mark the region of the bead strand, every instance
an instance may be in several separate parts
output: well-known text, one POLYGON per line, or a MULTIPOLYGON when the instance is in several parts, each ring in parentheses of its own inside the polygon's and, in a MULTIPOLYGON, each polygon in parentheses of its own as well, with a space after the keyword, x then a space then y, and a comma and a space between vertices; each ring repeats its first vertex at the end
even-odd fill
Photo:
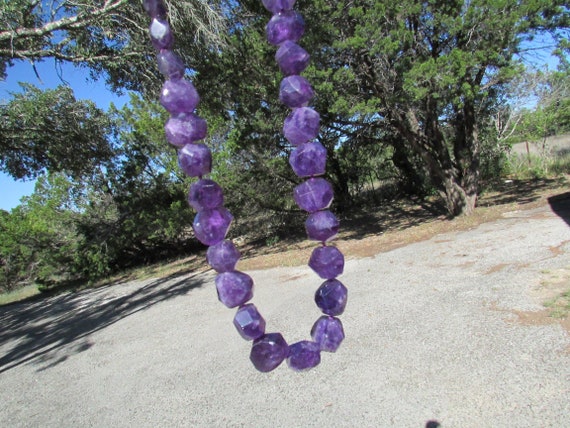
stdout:
POLYGON ((294 110, 285 121, 284 133, 289 142, 297 147, 290 156, 290 163, 296 175, 310 178, 294 189, 294 199, 300 207, 310 213, 305 226, 309 237, 322 243, 311 255, 309 265, 324 281, 315 294, 316 304, 325 315, 318 318, 311 331, 312 341, 303 341, 288 345, 281 333, 265 333, 266 322, 253 303, 248 303, 253 297, 253 279, 248 275, 235 269, 241 254, 230 240, 224 239, 234 217, 224 206, 223 191, 217 183, 204 177, 212 171, 212 155, 210 149, 200 141, 207 136, 207 122, 195 113, 199 100, 199 95, 192 83, 184 79, 185 65, 173 51, 174 37, 167 19, 167 12, 162 0, 143 0, 143 5, 151 20, 149 31, 151 42, 157 51, 158 70, 166 77, 160 96, 160 104, 171 114, 165 125, 166 140, 178 149, 179 166, 187 176, 199 179, 190 186, 188 201, 197 213, 192 224, 197 239, 209 247, 206 255, 208 263, 217 273, 215 282, 218 298, 228 308, 238 308, 233 321, 238 332, 244 339, 253 341, 250 358, 255 368, 262 372, 269 372, 286 360, 293 370, 309 369, 320 363, 320 351, 335 352, 344 338, 342 323, 335 317, 343 312, 346 304, 346 287, 335 278, 343 272, 344 259, 338 248, 326 244, 338 233, 338 221, 328 209, 333 198, 332 185, 318 176, 325 173, 326 149, 317 141, 311 141, 318 135, 319 117, 317 112, 306 106, 314 94, 309 82, 299 75, 308 65, 309 55, 296 43, 303 34, 304 24, 301 16, 292 10, 294 0, 270 1, 263 0, 265 7, 275 14, 266 28, 269 42, 280 47, 275 57, 285 77, 280 88, 280 100, 294 110))

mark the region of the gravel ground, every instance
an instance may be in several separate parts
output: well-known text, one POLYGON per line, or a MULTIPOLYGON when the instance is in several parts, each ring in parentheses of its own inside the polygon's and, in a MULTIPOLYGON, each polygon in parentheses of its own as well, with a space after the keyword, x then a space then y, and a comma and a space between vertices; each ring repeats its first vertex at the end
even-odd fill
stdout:
MULTIPOLYGON (((297 374, 283 365, 269 374, 256 373, 248 359, 250 344, 239 337, 232 326, 233 312, 217 302, 212 273, 134 282, 0 308, 0 427, 385 427, 555 427, 570 428, 570 336, 561 323, 542 317, 541 295, 550 273, 570 268, 570 204, 568 198, 553 211, 549 205, 533 210, 508 213, 501 219, 464 232, 451 232, 372 257, 348 261, 342 279, 349 289, 349 305, 342 317, 347 337, 337 354, 323 354, 321 365, 311 371, 297 374)), ((281 331, 290 343, 308 338, 311 325, 319 315, 311 297, 320 281, 306 268, 279 268, 249 272, 257 282, 254 301, 268 322, 268 331, 281 331)))

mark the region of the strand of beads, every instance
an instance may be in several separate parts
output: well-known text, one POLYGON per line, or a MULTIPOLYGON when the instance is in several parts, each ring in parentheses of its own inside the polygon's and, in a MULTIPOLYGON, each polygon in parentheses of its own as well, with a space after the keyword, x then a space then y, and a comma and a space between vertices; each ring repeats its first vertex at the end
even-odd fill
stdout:
POLYGON ((272 371, 287 358, 288 365, 295 370, 306 370, 320 363, 320 351, 335 352, 344 338, 342 323, 335 316, 342 313, 346 304, 347 289, 335 278, 343 271, 344 259, 339 250, 326 244, 338 232, 338 221, 328 209, 333 197, 330 184, 318 176, 323 174, 326 160, 326 150, 319 142, 308 142, 318 135, 319 114, 306 106, 313 94, 310 84, 299 75, 308 64, 309 56, 301 47, 295 44, 303 33, 304 26, 302 18, 290 9, 295 1, 272 2, 263 0, 266 7, 275 14, 268 26, 268 38, 280 46, 277 59, 283 72, 288 76, 282 85, 280 99, 295 110, 285 121, 285 137, 298 148, 291 154, 290 162, 297 176, 310 178, 295 189, 294 197, 301 208, 311 212, 306 224, 309 237, 323 243, 312 254, 308 265, 326 280, 316 292, 315 299, 317 305, 326 315, 318 319, 311 331, 312 341, 301 341, 289 346, 280 333, 266 333, 264 320, 253 303, 247 303, 253 298, 253 281, 250 276, 235 269, 241 255, 232 242, 224 239, 234 217, 224 206, 223 192, 218 183, 203 177, 211 172, 212 156, 208 147, 198 142, 207 136, 207 123, 195 113, 200 98, 192 83, 184 79, 185 65, 173 51, 174 39, 162 0, 143 0, 143 5, 151 20, 149 32, 152 44, 156 49, 159 70, 167 78, 161 90, 160 103, 171 115, 165 125, 165 134, 168 141, 178 148, 179 165, 185 174, 198 179, 191 185, 188 198, 189 203, 197 212, 193 224, 195 235, 204 244, 208 246, 207 261, 217 273, 215 283, 219 300, 229 308, 238 308, 234 318, 234 326, 244 339, 253 341, 250 358, 257 370, 264 372, 272 371))

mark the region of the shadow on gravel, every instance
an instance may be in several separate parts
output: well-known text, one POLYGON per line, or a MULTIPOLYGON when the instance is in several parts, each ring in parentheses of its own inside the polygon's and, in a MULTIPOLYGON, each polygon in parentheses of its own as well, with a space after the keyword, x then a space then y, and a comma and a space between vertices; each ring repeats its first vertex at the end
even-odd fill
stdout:
POLYGON ((7 349, 0 358, 0 373, 39 357, 40 362, 47 364, 39 370, 44 370, 65 361, 69 355, 55 355, 57 350, 69 344, 69 354, 76 354, 88 349, 92 346, 87 336, 129 316, 159 303, 185 294, 189 291, 202 286, 205 282, 195 276, 180 278, 180 275, 173 275, 153 281, 124 296, 106 296, 102 293, 110 287, 116 287, 120 291, 120 285, 112 285, 82 292, 65 294, 46 299, 0 307, 0 348, 7 349))
POLYGON ((551 207, 552 211, 556 214, 561 218, 570 226, 570 191, 565 193, 548 198, 548 201, 551 207))

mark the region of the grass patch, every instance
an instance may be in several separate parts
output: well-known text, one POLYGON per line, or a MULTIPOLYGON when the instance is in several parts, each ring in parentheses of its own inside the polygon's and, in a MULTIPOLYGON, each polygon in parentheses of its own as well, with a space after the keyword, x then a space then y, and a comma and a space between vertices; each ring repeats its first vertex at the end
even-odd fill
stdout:
POLYGON ((550 316, 554 318, 560 319, 567 318, 570 314, 570 290, 568 290, 555 298, 546 302, 545 302, 544 306, 550 309, 550 316))
POLYGON ((35 297, 41 294, 36 285, 29 285, 9 292, 3 293, 0 294, 0 306, 9 304, 21 301, 35 297))

